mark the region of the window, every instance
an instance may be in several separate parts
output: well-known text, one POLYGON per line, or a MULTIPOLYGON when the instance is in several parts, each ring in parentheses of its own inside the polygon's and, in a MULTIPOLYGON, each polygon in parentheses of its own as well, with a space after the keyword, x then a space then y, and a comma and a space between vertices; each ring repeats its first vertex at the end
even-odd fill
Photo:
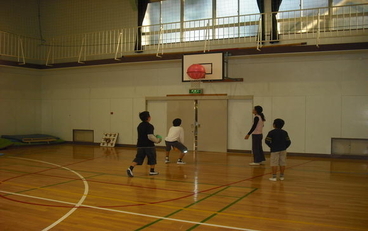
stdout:
POLYGON ((324 8, 323 13, 328 13, 328 4, 329 0, 298 0, 283 0, 279 9, 279 12, 277 16, 280 30, 280 33, 284 34, 293 33, 304 33, 309 31, 313 31, 316 27, 317 14, 322 12, 319 8, 324 8))
POLYGON ((328 4, 329 0, 298 0, 283 0, 280 7, 279 11, 299 10, 317 8, 328 7, 328 4))
POLYGON ((283 0, 279 9, 279 11, 287 11, 289 12, 284 12, 278 16, 280 17, 278 18, 289 18, 302 17, 306 15, 306 11, 310 15, 317 14, 319 10, 315 8, 321 8, 326 7, 326 11, 327 10, 328 4, 328 0, 310 0, 306 1, 300 0, 299 1, 295 0, 283 0))
POLYGON ((342 30, 354 28, 355 29, 364 28, 368 28, 368 18, 363 15, 368 12, 368 5, 358 5, 364 2, 360 0, 333 0, 333 6, 331 11, 331 15, 330 26, 332 30, 342 30))
POLYGON ((212 18, 212 11, 213 13, 212 5, 212 1, 204 0, 185 0, 184 3, 184 21, 189 21, 193 20, 206 19, 212 18))
POLYGON ((175 23, 180 22, 181 18, 180 12, 180 8, 181 0, 172 0, 168 1, 164 1, 161 3, 161 7, 163 10, 161 11, 162 19, 161 23, 165 24, 170 23, 175 23))
POLYGON ((164 1, 149 3, 147 9, 143 23, 142 45, 165 43, 174 43, 188 41, 199 41, 209 39, 220 39, 237 37, 254 36, 258 28, 259 12, 257 4, 255 0, 168 0, 164 1))
POLYGON ((143 23, 142 30, 142 45, 155 44, 159 43, 159 37, 161 18, 161 13, 160 9, 161 7, 159 2, 154 2, 156 3, 149 3, 147 9, 143 23))
POLYGON ((222 17, 237 16, 238 14, 239 7, 238 4, 238 0, 225 0, 227 1, 221 0, 217 0, 216 3, 216 17, 218 18, 222 17))
MULTIPOLYGON (((166 0, 149 3, 145 15, 142 31, 142 45, 169 44, 175 44, 183 42, 189 42, 209 40, 217 40, 219 43, 226 39, 237 38, 255 37, 259 31, 260 17, 261 17, 256 0, 166 0)), ((363 0, 282 0, 279 11, 276 15, 277 22, 275 30, 274 18, 270 21, 271 16, 266 13, 264 22, 266 23, 265 27, 268 31, 272 30, 271 39, 279 34, 284 35, 291 35, 287 38, 299 38, 293 35, 304 35, 308 36, 315 33, 320 32, 342 31, 346 30, 350 31, 368 27, 368 17, 364 16, 368 13, 368 4, 360 4, 363 0)), ((269 3, 272 1, 265 1, 269 3)))
POLYGON ((363 15, 368 10, 366 5, 356 5, 363 2, 359 0, 335 0, 331 1, 327 0, 301 0, 297 1, 293 0, 283 0, 280 7, 280 11, 277 16, 279 20, 279 26, 281 33, 287 34, 288 33, 307 33, 319 31, 326 31, 347 30, 351 31, 352 28, 365 28, 368 23, 368 19, 364 18, 363 15), (330 1, 332 5, 328 5, 330 1))

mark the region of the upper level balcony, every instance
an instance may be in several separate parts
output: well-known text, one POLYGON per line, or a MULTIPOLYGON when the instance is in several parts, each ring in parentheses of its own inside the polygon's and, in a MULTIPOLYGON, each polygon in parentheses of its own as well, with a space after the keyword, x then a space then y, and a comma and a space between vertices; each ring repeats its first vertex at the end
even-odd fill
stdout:
POLYGON ((42 40, 4 32, 0 32, 0 64, 7 65, 21 65, 39 68, 50 68, 81 65, 124 62, 178 59, 185 53, 220 51, 227 52, 231 55, 242 55, 293 52, 300 52, 336 50, 368 49, 368 3, 364 4, 287 11, 282 11, 275 13, 254 14, 171 23, 120 29, 81 34, 73 34, 50 38, 42 40))

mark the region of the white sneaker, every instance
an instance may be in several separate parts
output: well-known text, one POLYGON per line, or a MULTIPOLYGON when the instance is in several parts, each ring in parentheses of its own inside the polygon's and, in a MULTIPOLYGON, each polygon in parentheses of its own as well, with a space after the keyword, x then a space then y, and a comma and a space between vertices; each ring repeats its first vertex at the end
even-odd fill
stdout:
POLYGON ((177 164, 181 164, 182 165, 187 163, 182 161, 181 161, 177 161, 177 164))
POLYGON ((165 164, 170 163, 170 160, 166 159, 165 162, 165 164))
POLYGON ((259 166, 260 164, 261 163, 256 163, 252 162, 254 163, 249 163, 250 166, 259 166))
POLYGON ((282 181, 284 180, 284 177, 281 177, 279 178, 281 182, 282 181))
POLYGON ((277 181, 277 178, 272 178, 274 177, 268 179, 271 181, 277 181))
POLYGON ((158 175, 160 173, 158 172, 150 172, 149 175, 158 175))
POLYGON ((127 170, 127 175, 130 177, 134 177, 133 171, 129 168, 127 170))
POLYGON ((266 163, 266 161, 264 161, 260 162, 261 165, 265 165, 266 163))

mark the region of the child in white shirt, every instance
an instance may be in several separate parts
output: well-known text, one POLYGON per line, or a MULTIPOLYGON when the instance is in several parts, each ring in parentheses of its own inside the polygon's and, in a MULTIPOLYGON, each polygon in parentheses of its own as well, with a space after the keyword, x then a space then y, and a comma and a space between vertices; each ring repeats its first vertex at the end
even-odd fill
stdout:
POLYGON ((177 164, 186 164, 182 160, 184 156, 188 151, 187 147, 183 144, 184 142, 184 130, 181 126, 180 128, 181 122, 182 122, 180 118, 177 118, 173 120, 173 125, 169 130, 167 137, 165 138, 166 150, 166 154, 165 163, 169 163, 170 162, 169 158, 170 150, 173 148, 179 149, 181 153, 177 161, 177 164))

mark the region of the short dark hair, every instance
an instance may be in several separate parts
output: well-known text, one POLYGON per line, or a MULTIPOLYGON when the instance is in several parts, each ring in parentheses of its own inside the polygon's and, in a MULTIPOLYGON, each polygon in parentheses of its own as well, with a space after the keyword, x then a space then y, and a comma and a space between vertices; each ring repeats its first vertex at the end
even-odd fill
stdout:
POLYGON ((150 116, 149 112, 148 111, 144 111, 139 113, 139 118, 142 119, 140 120, 144 122, 147 121, 150 116))
POLYGON ((284 124, 285 124, 284 120, 283 120, 279 118, 277 119, 275 119, 273 123, 275 127, 276 128, 280 129, 283 128, 284 124))
POLYGON ((180 118, 177 118, 173 120, 173 126, 180 126, 182 121, 181 120, 180 118))

